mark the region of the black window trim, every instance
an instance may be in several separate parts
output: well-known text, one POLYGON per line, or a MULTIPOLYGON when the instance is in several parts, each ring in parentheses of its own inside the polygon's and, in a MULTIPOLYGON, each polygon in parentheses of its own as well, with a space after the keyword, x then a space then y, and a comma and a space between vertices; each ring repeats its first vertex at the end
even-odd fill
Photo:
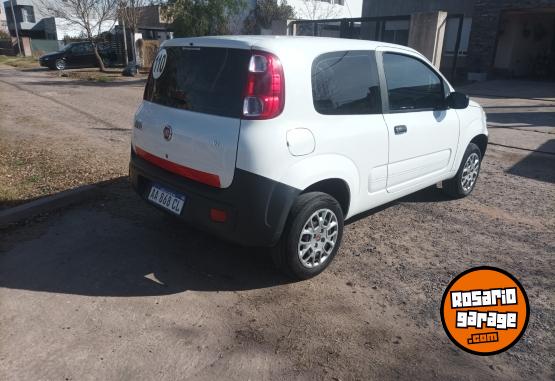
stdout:
MULTIPOLYGON (((221 110, 215 111, 209 111, 205 109, 200 110, 198 109, 183 109, 170 105, 158 102, 153 100, 152 86, 151 82, 156 80, 152 76, 152 67, 151 67, 148 75, 143 93, 143 102, 148 102, 154 105, 169 108, 175 110, 183 110, 188 112, 220 117, 239 119, 242 119, 242 106, 237 111, 232 111, 235 113, 229 113, 221 110)), ((197 48, 211 49, 226 49, 230 51, 245 53, 250 58, 252 50, 245 49, 241 48, 220 46, 212 46, 208 45, 199 47, 191 50, 200 50, 197 48)), ((189 50, 190 47, 181 45, 167 45, 160 48, 168 49, 189 50)), ((248 60, 244 68, 246 74, 248 69, 248 60)), ((242 105, 243 95, 241 95, 241 105, 242 105)))
POLYGON ((378 72, 380 84, 380 91, 382 102, 382 113, 386 114, 407 113, 412 112, 435 111, 444 111, 449 108, 446 106, 442 108, 425 108, 415 109, 393 110, 389 109, 389 99, 383 59, 383 54, 393 54, 405 56, 419 61, 435 73, 440 80, 445 98, 449 95, 450 91, 442 75, 432 66, 420 58, 414 55, 396 51, 388 50, 376 51, 376 63, 378 68, 378 72))
POLYGON ((311 79, 310 83, 311 89, 311 96, 313 109, 317 114, 330 117, 345 116, 350 116, 355 115, 359 116, 368 115, 380 115, 384 114, 384 108, 382 86, 383 88, 380 73, 380 69, 378 63, 377 56, 379 52, 373 49, 354 49, 352 50, 339 50, 327 51, 314 57, 312 60, 310 74, 311 79), (378 71, 377 75, 378 77, 378 85, 380 89, 380 94, 381 102, 377 104, 380 108, 377 113, 365 114, 324 114, 319 112, 314 104, 314 100, 312 92, 312 68, 314 64, 318 59, 324 55, 331 53, 347 53, 350 52, 355 52, 368 54, 370 61, 374 59, 376 63, 376 67, 378 71))

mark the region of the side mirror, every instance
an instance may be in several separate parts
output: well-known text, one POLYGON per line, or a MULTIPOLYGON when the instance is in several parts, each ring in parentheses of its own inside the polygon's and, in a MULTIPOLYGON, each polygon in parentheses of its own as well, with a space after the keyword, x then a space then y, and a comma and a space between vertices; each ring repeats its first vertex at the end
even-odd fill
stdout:
POLYGON ((467 95, 462 93, 456 92, 452 92, 447 96, 446 101, 447 104, 449 108, 456 109, 464 109, 468 107, 469 103, 469 99, 467 95))

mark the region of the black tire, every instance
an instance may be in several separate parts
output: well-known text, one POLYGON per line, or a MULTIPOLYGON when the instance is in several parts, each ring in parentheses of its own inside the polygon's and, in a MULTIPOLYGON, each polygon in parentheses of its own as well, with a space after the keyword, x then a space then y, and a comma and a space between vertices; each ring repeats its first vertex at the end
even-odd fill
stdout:
MULTIPOLYGON (((273 257, 275 264, 290 277, 301 280, 310 278, 317 275, 327 268, 335 256, 341 243, 344 225, 342 209, 336 199, 325 193, 319 192, 310 192, 300 195, 292 206, 284 232, 279 243, 274 250, 273 257), (322 227, 322 243, 317 244, 321 245, 317 250, 307 243, 302 243, 301 240, 306 239, 320 237, 320 233, 316 232, 312 235, 305 235, 301 238, 301 232, 311 217, 317 212, 323 210, 329 210, 335 215, 337 232, 334 246, 327 241, 328 233, 323 233, 322 227), (310 252, 314 252, 313 267, 308 267, 301 262, 298 249, 300 244, 305 245, 310 252), (320 255, 318 264, 314 264, 319 251, 320 255)), ((327 221, 333 221, 330 213, 320 212, 329 217, 327 221)), ((327 231, 333 230, 330 240, 333 240, 334 226, 327 231)), ((309 252, 309 257, 313 255, 309 252)))
POLYGON ((55 65, 56 70, 64 70, 66 68, 66 64, 65 60, 60 58, 56 60, 55 65))
POLYGON ((473 190, 476 184, 481 167, 482 154, 478 146, 473 143, 470 143, 467 148, 463 157, 459 168, 454 178, 442 182, 443 191, 453 198, 462 198, 468 196, 473 190), (469 161, 476 162, 470 159, 472 155, 474 159, 477 155, 477 171, 473 181, 469 184, 468 179, 465 186, 463 182, 464 178, 466 176, 465 166, 467 166, 469 161))

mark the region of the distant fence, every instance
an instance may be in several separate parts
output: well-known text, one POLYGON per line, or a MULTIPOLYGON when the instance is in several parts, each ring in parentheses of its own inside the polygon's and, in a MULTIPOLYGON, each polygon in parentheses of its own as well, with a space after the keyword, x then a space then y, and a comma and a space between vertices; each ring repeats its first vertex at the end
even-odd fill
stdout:
POLYGON ((14 42, 10 39, 0 39, 0 55, 10 55, 8 56, 17 55, 16 50, 17 50, 14 46, 14 42))
POLYGON ((143 68, 150 68, 159 50, 160 42, 156 40, 142 40, 142 39, 138 41, 138 50, 139 60, 143 68))
POLYGON ((31 48, 33 56, 39 56, 48 53, 58 51, 64 46, 64 41, 55 40, 31 39, 31 48))

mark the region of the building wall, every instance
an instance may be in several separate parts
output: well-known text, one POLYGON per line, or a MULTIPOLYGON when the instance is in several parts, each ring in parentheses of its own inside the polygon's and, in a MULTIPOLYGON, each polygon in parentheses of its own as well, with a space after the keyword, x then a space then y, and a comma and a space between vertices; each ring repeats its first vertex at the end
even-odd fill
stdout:
POLYGON ((516 13, 503 16, 502 22, 502 32, 498 37, 496 53, 494 63, 494 68, 496 72, 511 76, 521 77, 534 75, 535 64, 539 58, 545 58, 548 53, 555 54, 552 50, 551 44, 555 36, 555 13, 546 13, 536 13, 524 14, 516 13), (534 28, 541 28, 544 34, 536 38, 534 28), (526 35, 522 32, 526 30, 529 32, 526 35))
POLYGON ((555 7, 555 0, 475 0, 474 9, 468 56, 468 71, 484 73, 490 72, 493 67, 500 21, 502 12, 508 10, 520 10, 549 7, 555 7))
POLYGON ((0 31, 4 32, 9 33, 6 17, 6 10, 3 5, 0 5, 0 31))
MULTIPOLYGON (((44 32, 44 26, 43 19, 50 17, 50 15, 44 14, 42 7, 40 5, 40 1, 28 0, 13 0, 14 11, 20 36, 27 36, 37 38, 46 38, 44 32), (31 13, 34 19, 34 22, 24 20, 23 18, 22 7, 26 7, 31 10, 31 13)), ((3 6, 7 20, 8 27, 12 36, 15 36, 15 29, 12 18, 11 4, 9 0, 3 2, 3 6)))
POLYGON ((474 0, 364 0, 362 10, 362 17, 402 16, 420 12, 443 11, 451 13, 463 14, 470 17, 473 12, 474 0))

